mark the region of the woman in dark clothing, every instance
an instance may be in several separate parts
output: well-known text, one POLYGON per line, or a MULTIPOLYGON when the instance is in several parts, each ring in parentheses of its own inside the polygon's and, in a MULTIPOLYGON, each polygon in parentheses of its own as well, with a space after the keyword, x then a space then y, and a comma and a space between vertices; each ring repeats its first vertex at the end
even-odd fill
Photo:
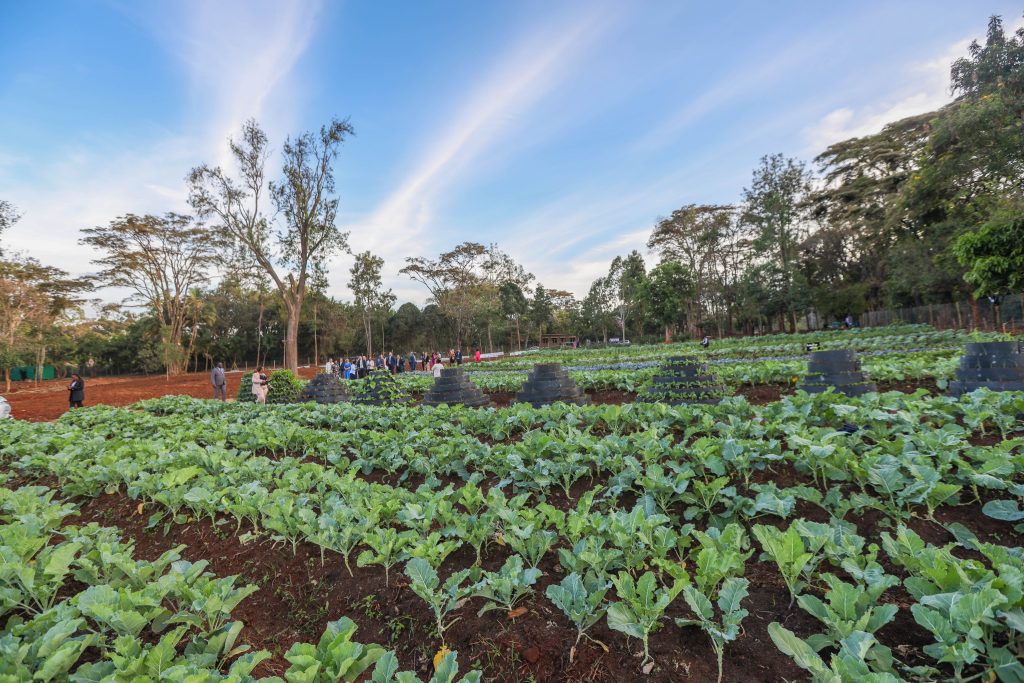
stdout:
POLYGON ((84 399, 84 381, 79 374, 73 373, 71 382, 68 387, 70 408, 79 408, 83 407, 84 399))

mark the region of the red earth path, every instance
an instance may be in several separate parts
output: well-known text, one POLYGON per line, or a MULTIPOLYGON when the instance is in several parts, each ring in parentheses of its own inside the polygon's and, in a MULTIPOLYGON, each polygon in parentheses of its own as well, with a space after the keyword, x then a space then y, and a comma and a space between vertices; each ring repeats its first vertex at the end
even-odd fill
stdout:
MULTIPOLYGON (((163 375, 136 375, 86 379, 86 406, 102 404, 113 406, 126 406, 143 399, 158 398, 167 395, 186 395, 201 398, 213 398, 213 390, 209 380, 209 373, 203 372, 167 378, 163 375)), ((13 417, 33 421, 45 421, 54 420, 68 410, 68 395, 67 386, 70 379, 41 382, 37 385, 31 382, 14 382, 10 393, 3 394, 11 405, 13 417)), ((236 396, 244 371, 227 372, 227 394, 230 400, 236 396)), ((315 376, 316 368, 299 368, 299 376, 308 379, 315 376)))

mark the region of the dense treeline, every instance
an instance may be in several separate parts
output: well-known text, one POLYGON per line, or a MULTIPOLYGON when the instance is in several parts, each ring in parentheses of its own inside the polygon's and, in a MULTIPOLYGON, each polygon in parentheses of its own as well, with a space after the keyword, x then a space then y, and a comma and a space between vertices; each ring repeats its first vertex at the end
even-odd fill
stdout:
MULTIPOLYGON (((427 288, 427 305, 400 304, 381 280, 382 259, 368 252, 351 254, 346 234, 337 228, 333 164, 353 126, 341 120, 284 142, 276 175, 266 134, 251 120, 229 145, 234 168, 199 166, 189 174, 189 198, 195 215, 121 216, 106 226, 86 229, 82 241, 98 251, 96 275, 87 282, 19 255, 0 254, 0 365, 41 365, 54 357, 68 367, 88 364, 123 372, 204 369, 216 360, 232 364, 276 361, 287 365, 346 354, 450 348, 513 349, 534 345, 545 332, 571 333, 590 340, 693 337, 817 326, 871 309, 941 303, 977 296, 998 299, 1024 289, 1024 28, 1008 36, 999 17, 991 18, 987 35, 951 66, 952 103, 940 109, 888 124, 878 133, 833 144, 810 163, 776 154, 764 156, 734 206, 688 202, 656 222, 646 246, 658 262, 650 269, 638 250, 615 259, 581 299, 545 286, 496 246, 465 242, 435 257, 407 258, 401 273, 427 288), (94 285, 128 288, 132 308, 109 306, 95 319, 82 318, 83 296, 94 285), (343 250, 355 257, 348 283, 351 304, 325 295, 327 258, 343 250)), ((12 204, 0 200, 0 233, 20 218, 12 204)))

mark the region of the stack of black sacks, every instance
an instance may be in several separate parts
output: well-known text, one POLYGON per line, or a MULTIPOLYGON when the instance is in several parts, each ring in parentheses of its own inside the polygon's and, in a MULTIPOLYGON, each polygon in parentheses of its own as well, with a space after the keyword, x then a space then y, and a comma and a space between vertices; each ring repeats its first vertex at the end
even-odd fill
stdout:
POLYGON ((716 404, 727 394, 725 388, 709 371, 706 365, 695 357, 682 356, 668 358, 666 363, 660 367, 660 374, 653 376, 651 385, 647 387, 645 394, 638 399, 642 402, 656 403, 666 403, 671 405, 692 404, 716 404))
POLYGON ((587 404, 591 401, 579 388, 559 363, 536 364, 529 374, 523 388, 516 396, 516 402, 528 403, 535 407, 556 402, 573 403, 579 405, 587 404))
POLYGON ((877 386, 868 379, 861 369, 860 363, 854 351, 843 349, 811 352, 808 371, 798 388, 808 393, 822 393, 830 389, 848 396, 858 396, 871 392, 877 391, 877 386))
POLYGON ((333 374, 320 373, 313 380, 309 381, 303 389, 300 397, 302 401, 313 401, 320 404, 334 404, 347 401, 349 397, 348 388, 338 376, 333 374))
POLYGON ((441 370, 441 375, 435 381, 434 385, 424 396, 422 401, 423 405, 462 405, 472 407, 480 407, 489 405, 490 400, 469 378, 461 368, 446 368, 441 370))
POLYGON ((955 374, 956 380, 950 382, 949 393, 955 397, 984 387, 994 391, 1024 391, 1024 349, 1021 342, 1001 342, 968 343, 955 374))

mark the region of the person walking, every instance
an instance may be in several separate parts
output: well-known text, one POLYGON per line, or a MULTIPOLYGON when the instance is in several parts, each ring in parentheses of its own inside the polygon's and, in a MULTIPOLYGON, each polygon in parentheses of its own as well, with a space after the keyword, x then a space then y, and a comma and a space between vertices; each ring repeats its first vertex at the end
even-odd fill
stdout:
POLYGON ((433 364, 432 369, 433 377, 436 379, 441 377, 442 371, 444 367, 442 363, 438 360, 433 364))
POLYGON ((462 353, 461 348, 456 350, 454 359, 457 366, 461 366, 463 357, 462 353))
POLYGON ((78 373, 72 373, 71 377, 72 379, 68 387, 69 393, 69 409, 82 408, 85 400, 84 389, 85 385, 84 381, 78 373))
POLYGON ((480 363, 481 359, 481 350, 479 347, 475 350, 474 357, 474 362, 480 363))
POLYGON ((252 376, 252 392, 255 397, 256 402, 260 404, 266 404, 269 391, 269 380, 262 366, 259 366, 252 376))
POLYGON ((218 362, 213 369, 211 373, 211 383, 214 389, 214 396, 215 400, 226 401, 226 378, 223 363, 218 362))
POLYGON ((410 372, 415 372, 417 369, 417 359, 416 355, 414 351, 410 351, 408 359, 409 363, 410 372))

